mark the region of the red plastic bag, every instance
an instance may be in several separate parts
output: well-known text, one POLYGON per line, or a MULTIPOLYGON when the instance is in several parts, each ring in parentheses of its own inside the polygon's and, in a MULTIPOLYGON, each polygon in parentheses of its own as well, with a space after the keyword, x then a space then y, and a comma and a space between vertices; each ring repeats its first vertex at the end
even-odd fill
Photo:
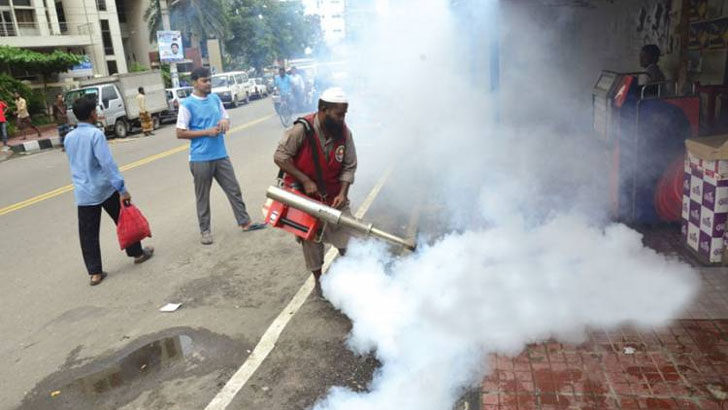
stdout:
POLYGON ((122 250, 142 240, 147 237, 151 237, 151 232, 149 224, 147 220, 138 208, 129 202, 122 201, 117 227, 117 234, 120 246, 122 250))

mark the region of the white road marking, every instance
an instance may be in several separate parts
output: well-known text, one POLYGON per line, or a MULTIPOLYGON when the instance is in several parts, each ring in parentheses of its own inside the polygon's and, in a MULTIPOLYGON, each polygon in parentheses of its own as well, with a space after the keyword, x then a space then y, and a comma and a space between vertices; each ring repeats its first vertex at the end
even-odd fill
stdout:
MULTIPOLYGON (((314 288, 314 277, 309 277, 286 307, 280 313, 265 332, 252 352, 242 365, 206 407, 205 410, 225 410, 237 394, 248 381, 273 349, 282 332, 291 319, 298 311, 314 288)), ((366 213, 386 182, 392 171, 390 166, 385 172, 369 193, 355 214, 355 218, 362 218, 366 213)), ((339 253, 334 247, 326 253, 322 272, 326 273, 339 253)))

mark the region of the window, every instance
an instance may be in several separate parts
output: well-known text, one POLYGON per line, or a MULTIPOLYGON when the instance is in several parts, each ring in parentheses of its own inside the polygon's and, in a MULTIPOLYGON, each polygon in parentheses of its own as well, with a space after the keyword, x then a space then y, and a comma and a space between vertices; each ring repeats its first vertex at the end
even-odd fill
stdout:
POLYGON ((109 24, 108 20, 102 19, 100 20, 102 37, 105 53, 107 55, 113 55, 114 53, 113 45, 111 35, 109 24))
POLYGON ((56 2, 55 5, 61 32, 64 33, 68 32, 68 26, 66 20, 65 13, 63 7, 62 2, 56 2))
POLYGON ((10 11, 2 11, 0 14, 0 37, 11 36, 16 36, 17 34, 14 27, 10 11))
POLYGON ((240 74, 236 74, 238 75, 235 75, 236 79, 239 84, 241 84, 245 83, 245 81, 243 77, 244 76, 240 74))
POLYGON ((15 9, 15 17, 17 23, 20 28, 35 28, 35 19, 34 10, 30 9, 15 9))
POLYGON ((125 2, 125 0, 116 0, 116 7, 117 11, 118 19, 120 23, 126 23, 127 21, 125 2))
POLYGON ((29 0, 14 0, 13 2, 14 6, 26 6, 30 7, 31 5, 31 1, 29 0))
POLYGON ((65 102, 68 107, 72 107, 75 101, 80 98, 87 95, 91 95, 98 96, 98 88, 86 88, 88 89, 83 89, 71 91, 66 94, 65 98, 65 102))
POLYGON ((9 6, 9 0, 0 0, 0 6, 9 6))
POLYGON ((110 60, 112 61, 107 61, 107 67, 109 74, 110 75, 118 73, 118 69, 117 66, 116 61, 110 60))
POLYGON ((107 0, 97 0, 97 7, 99 11, 105 11, 107 10, 106 1, 107 0))
MULTIPOLYGON (((108 109, 110 102, 119 98, 114 86, 105 86, 102 91, 102 101, 104 108, 108 109)), ((116 65, 115 61, 108 61, 107 64, 113 63, 115 67, 116 65)))

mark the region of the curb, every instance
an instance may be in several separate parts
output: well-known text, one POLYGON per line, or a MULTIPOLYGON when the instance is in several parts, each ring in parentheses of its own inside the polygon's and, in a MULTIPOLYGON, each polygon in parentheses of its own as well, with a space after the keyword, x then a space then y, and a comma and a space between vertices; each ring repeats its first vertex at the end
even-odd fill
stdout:
POLYGON ((62 146, 61 142, 60 137, 50 137, 52 138, 47 138, 25 142, 21 144, 15 145, 11 147, 12 151, 16 153, 28 153, 62 146))

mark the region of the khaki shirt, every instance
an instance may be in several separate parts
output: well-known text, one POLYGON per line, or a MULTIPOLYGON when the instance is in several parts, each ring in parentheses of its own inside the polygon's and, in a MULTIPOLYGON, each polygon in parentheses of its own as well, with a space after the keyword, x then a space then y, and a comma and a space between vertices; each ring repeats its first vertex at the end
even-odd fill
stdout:
MULTIPOLYGON (((306 137, 305 132, 305 127, 301 124, 297 124, 285 133, 278 146, 274 155, 274 159, 279 162, 294 158, 302 146, 306 137)), ((342 162, 342 168, 339 180, 350 184, 354 184, 354 178, 357 166, 357 159, 355 146, 351 132, 347 132, 345 144, 345 149, 344 158, 342 162)), ((334 145, 334 140, 330 138, 326 138, 321 130, 320 124, 317 115, 314 122, 314 127, 324 151, 327 160, 329 159, 334 145)))
POLYGON ((27 103, 25 99, 21 97, 15 100, 17 117, 20 118, 24 118, 29 117, 29 113, 27 109, 27 103))
POLYGON ((141 112, 147 112, 145 101, 145 95, 141 94, 138 94, 136 97, 140 113, 141 112))

